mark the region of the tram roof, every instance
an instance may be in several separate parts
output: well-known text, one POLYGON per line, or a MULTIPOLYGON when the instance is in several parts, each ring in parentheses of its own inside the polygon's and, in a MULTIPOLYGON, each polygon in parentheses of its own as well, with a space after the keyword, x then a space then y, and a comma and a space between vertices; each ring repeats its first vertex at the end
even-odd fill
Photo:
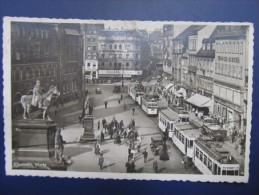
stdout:
POLYGON ((219 162, 219 163, 224 164, 238 164, 238 163, 234 157, 230 154, 229 150, 226 149, 222 143, 217 143, 219 142, 214 141, 206 136, 202 136, 204 137, 199 137, 195 142, 199 147, 211 157, 219 162), (232 158, 229 158, 230 157, 232 158))
POLYGON ((200 129, 196 126, 190 123, 176 123, 175 126, 178 131, 182 133, 180 134, 182 134, 189 138, 197 138, 200 134, 201 136, 201 132, 200 129))
POLYGON ((177 121, 179 118, 178 114, 174 112, 170 111, 172 110, 166 109, 164 110, 160 110, 161 113, 171 121, 177 121))

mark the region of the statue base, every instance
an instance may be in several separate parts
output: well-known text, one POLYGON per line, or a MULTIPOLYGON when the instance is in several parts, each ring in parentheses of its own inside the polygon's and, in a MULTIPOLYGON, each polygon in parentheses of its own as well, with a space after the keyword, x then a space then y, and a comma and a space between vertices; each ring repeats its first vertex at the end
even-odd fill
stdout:
POLYGON ((94 133, 94 124, 93 126, 94 119, 92 115, 88 115, 84 117, 83 120, 84 133, 80 138, 80 142, 83 143, 88 142, 92 142, 96 141, 96 139, 94 133))
POLYGON ((13 122, 13 134, 14 132, 13 141, 13 150, 15 151, 13 155, 13 169, 43 169, 66 170, 66 166, 64 162, 60 162, 55 159, 55 136, 57 125, 54 121, 49 121, 41 119, 28 119, 24 120, 18 120, 13 122))

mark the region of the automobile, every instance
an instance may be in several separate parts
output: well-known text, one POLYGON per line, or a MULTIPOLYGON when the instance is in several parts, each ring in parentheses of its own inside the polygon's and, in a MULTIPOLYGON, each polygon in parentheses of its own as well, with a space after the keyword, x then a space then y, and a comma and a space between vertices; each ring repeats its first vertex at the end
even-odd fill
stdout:
POLYGON ((108 79, 106 83, 108 84, 111 84, 112 82, 112 80, 110 79, 109 80, 108 79))
POLYGON ((114 86, 113 93, 119 93, 121 91, 120 86, 114 86))
POLYGON ((161 147, 162 148, 163 143, 163 139, 162 135, 155 135, 157 136, 152 136, 151 138, 151 142, 150 146, 152 151, 154 154, 155 155, 159 155, 159 151, 161 147))
POLYGON ((100 88, 96 88, 95 93, 98 94, 102 94, 102 92, 100 88))

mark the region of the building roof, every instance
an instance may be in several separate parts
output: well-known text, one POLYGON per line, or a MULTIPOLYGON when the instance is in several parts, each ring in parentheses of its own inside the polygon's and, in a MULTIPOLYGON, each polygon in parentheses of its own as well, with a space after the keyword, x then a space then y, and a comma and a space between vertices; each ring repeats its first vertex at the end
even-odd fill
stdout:
POLYGON ((200 107, 210 107, 208 106, 203 106, 208 104, 207 103, 211 101, 211 99, 205 96, 203 96, 199 94, 196 94, 187 99, 185 101, 195 106, 200 107))
POLYGON ((214 58, 215 56, 215 50, 210 49, 212 50, 205 50, 201 48, 197 53, 196 56, 199 57, 203 57, 214 58))
POLYGON ((197 34, 198 31, 205 27, 205 25, 192 25, 190 26, 180 33, 179 35, 172 39, 175 40, 187 39, 189 36, 197 34))

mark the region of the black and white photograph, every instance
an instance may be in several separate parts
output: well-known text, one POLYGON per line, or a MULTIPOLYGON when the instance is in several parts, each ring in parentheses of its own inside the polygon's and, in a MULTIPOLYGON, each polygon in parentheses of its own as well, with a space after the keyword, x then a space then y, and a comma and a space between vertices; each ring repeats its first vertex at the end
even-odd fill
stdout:
POLYGON ((242 23, 151 21, 118 21, 5 17, 3 29, 4 106, 6 171, 7 175, 93 178, 200 181, 221 182, 248 182, 252 101, 253 37, 253 25, 249 23, 242 23))

